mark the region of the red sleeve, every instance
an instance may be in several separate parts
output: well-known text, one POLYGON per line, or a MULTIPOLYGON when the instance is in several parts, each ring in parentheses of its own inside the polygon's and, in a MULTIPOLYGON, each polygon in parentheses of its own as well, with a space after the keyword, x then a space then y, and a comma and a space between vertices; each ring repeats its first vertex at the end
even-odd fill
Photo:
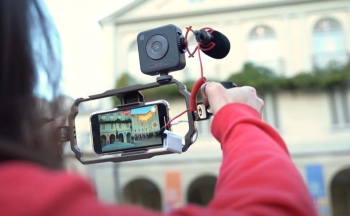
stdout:
POLYGON ((224 106, 215 116, 211 128, 214 136, 221 144, 223 152, 223 159, 213 199, 207 208, 191 207, 195 209, 190 210, 186 208, 181 209, 176 213, 184 215, 247 215, 310 216, 317 215, 313 202, 299 171, 297 170, 290 157, 284 141, 274 129, 262 121, 257 111, 246 105, 238 103, 234 103, 224 106))
MULTIPOLYGON (((198 216, 211 216, 215 215, 226 216, 251 216, 255 215, 292 216, 312 216, 317 215, 311 198, 300 174, 292 162, 284 142, 275 130, 268 125, 261 121, 259 114, 254 110, 246 105, 236 103, 224 106, 215 116, 212 125, 212 132, 216 139, 221 143, 223 152, 223 159, 213 199, 207 207, 203 207, 195 205, 188 205, 169 213, 169 215, 198 216)), ((27 172, 24 170, 34 170, 23 166, 23 172, 19 169, 8 168, 1 176, 6 184, 1 193, 7 198, 2 200, 0 207, 5 212, 21 212, 25 210, 28 215, 34 212, 38 215, 123 215, 152 216, 161 215, 161 213, 148 210, 134 206, 115 205, 113 206, 101 204, 96 197, 94 192, 89 184, 77 176, 59 173, 46 173, 34 171, 27 172), (23 181, 23 176, 28 176, 27 181, 23 181), (14 206, 17 202, 22 204, 18 207, 14 206)), ((21 214, 7 214, 11 215, 23 215, 21 214)))
POLYGON ((23 162, 12 162, 10 163, 0 164, 0 193, 0 203, 1 215, 11 215, 15 216, 20 215, 55 216, 75 216, 79 215, 90 216, 95 216, 99 215, 104 216, 120 215, 151 216, 161 215, 161 213, 146 209, 138 206, 124 205, 110 205, 104 204, 99 201, 93 188, 89 182, 84 178, 79 175, 58 171, 53 171, 47 170, 35 164, 23 162))
MULTIPOLYGON (((212 133, 221 144, 223 152, 223 158, 213 200, 207 207, 203 207, 195 205, 188 205, 169 213, 169 215, 204 216, 218 215, 223 216, 271 215, 278 216, 312 216, 317 215, 310 195, 300 173, 296 168, 291 159, 284 141, 274 129, 262 121, 259 114, 252 108, 243 104, 235 103, 224 106, 215 116, 212 125, 212 133)), ((161 214, 136 207, 117 206, 113 207, 103 207, 99 205, 96 199, 88 195, 83 188, 74 187, 75 193, 70 193, 72 202, 69 212, 79 213, 79 209, 93 214, 106 215, 129 215, 148 216, 161 214)))

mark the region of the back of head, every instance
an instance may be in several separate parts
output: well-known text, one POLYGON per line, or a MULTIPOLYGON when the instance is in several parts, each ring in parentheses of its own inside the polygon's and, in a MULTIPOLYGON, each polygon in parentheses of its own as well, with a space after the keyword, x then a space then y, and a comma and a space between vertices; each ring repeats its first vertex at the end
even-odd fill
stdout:
MULTIPOLYGON (((35 92, 39 84, 39 76, 45 76, 48 84, 47 92, 53 98, 57 95, 60 78, 60 64, 56 56, 59 47, 56 33, 52 23, 46 14, 47 13, 43 5, 38 0, 1 0, 0 3, 0 107, 0 158, 1 162, 13 160, 29 160, 41 163, 51 167, 57 166, 57 160, 50 154, 54 153, 49 149, 44 147, 52 144, 44 143, 43 134, 38 133, 40 127, 39 122, 40 116, 42 112, 38 106, 38 98, 35 92), (52 41, 55 41, 55 47, 52 41)), ((50 115, 54 116, 56 111, 55 105, 50 111, 50 115)))

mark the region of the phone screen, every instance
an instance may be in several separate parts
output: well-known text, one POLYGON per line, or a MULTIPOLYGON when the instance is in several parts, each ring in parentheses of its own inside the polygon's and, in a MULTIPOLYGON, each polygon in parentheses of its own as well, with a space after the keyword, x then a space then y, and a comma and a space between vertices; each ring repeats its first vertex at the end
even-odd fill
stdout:
POLYGON ((147 105, 135 108, 98 113, 91 116, 92 131, 93 137, 94 151, 98 154, 111 152, 123 151, 155 147, 162 145, 162 138, 158 136, 158 133, 168 120, 167 108, 165 104, 159 103, 160 104, 147 105))

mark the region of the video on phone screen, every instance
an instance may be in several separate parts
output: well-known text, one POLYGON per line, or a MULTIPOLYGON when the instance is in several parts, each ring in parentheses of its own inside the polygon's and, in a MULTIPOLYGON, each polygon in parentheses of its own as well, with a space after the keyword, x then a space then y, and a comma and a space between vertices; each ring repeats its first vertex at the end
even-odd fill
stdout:
POLYGON ((157 137, 160 127, 157 104, 148 106, 121 111, 113 112, 115 113, 102 114, 98 116, 99 121, 100 133, 102 152, 139 147, 150 146, 159 144, 163 143, 160 137, 157 137))

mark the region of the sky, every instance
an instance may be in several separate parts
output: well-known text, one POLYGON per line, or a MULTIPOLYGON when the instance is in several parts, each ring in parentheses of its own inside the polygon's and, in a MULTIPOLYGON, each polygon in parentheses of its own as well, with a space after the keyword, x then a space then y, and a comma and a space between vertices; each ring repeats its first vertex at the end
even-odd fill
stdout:
POLYGON ((103 73, 102 56, 103 51, 102 42, 102 31, 98 23, 99 20, 119 9, 133 0, 45 0, 46 5, 57 27, 61 39, 63 56, 62 55, 63 73, 63 92, 68 95, 74 98, 82 97, 87 95, 96 94, 109 89, 103 89, 102 77, 103 73))

